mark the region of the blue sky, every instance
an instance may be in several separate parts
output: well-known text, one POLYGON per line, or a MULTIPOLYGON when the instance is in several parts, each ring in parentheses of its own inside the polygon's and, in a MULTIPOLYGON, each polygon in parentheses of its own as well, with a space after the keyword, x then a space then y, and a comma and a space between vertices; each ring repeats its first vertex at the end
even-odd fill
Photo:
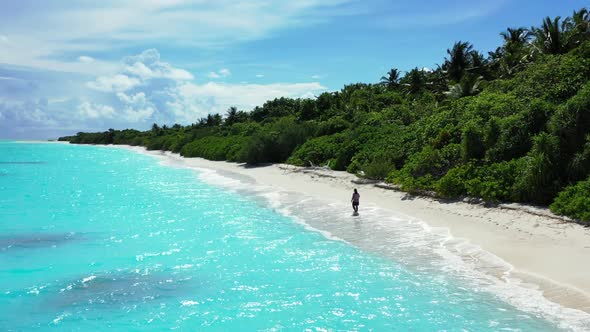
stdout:
POLYGON ((162 124, 191 123, 211 112, 223 113, 231 105, 247 111, 273 97, 313 97, 325 91, 339 90, 344 84, 359 82, 375 82, 392 67, 406 70, 416 67, 432 67, 443 62, 446 50, 457 40, 469 41, 485 54, 501 44, 499 33, 508 27, 539 25, 544 16, 570 16, 573 10, 588 6, 587 1, 575 0, 438 0, 416 1, 381 0, 309 0, 287 1, 259 0, 240 1, 220 0, 155 0, 51 1, 21 0, 0 2, 0 138, 43 139, 84 131, 131 128, 145 129, 155 122, 162 124))

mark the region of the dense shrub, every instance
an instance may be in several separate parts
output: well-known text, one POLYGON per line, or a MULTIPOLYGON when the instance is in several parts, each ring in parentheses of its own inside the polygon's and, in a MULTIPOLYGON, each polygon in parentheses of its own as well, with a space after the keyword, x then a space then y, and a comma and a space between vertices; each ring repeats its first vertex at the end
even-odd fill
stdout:
POLYGON ((586 178, 590 173, 590 134, 586 136, 586 142, 581 150, 575 154, 569 163, 567 169, 567 177, 569 181, 577 181, 586 178))
POLYGON ((249 136, 253 135, 255 132, 259 130, 261 126, 257 123, 253 122, 246 122, 244 123, 236 123, 232 125, 231 126, 229 130, 229 135, 249 136))
POLYGON ((501 132, 496 142, 493 146, 490 146, 486 152, 486 157, 491 161, 504 161, 522 157, 529 151, 532 145, 531 140, 531 134, 524 118, 522 114, 517 114, 498 120, 501 127, 501 132))
POLYGON ((480 197, 488 201, 507 201, 512 199, 512 188, 517 178, 517 172, 519 160, 513 160, 509 162, 502 162, 480 167, 473 163, 469 163, 453 168, 443 177, 437 182, 436 187, 437 193, 442 197, 446 197, 450 198, 462 196, 480 197))
POLYGON ((382 180, 386 178, 395 168, 394 164, 390 160, 377 158, 362 167, 362 169, 366 178, 373 179, 382 180))
POLYGON ((520 201, 526 201, 541 204, 548 204, 559 188, 558 178, 559 174, 554 166, 557 164, 559 156, 559 148, 558 139, 554 136, 547 133, 542 133, 534 138, 534 146, 527 156, 523 158, 518 171, 518 179, 514 186, 514 198, 520 201))
POLYGON ((401 170, 394 171, 388 176, 388 180, 394 183, 399 184, 406 190, 412 191, 417 190, 429 190, 433 188, 435 179, 445 173, 446 164, 441 155, 440 150, 435 149, 430 146, 426 146, 422 151, 411 156, 401 170))
POLYGON ((317 136, 331 135, 342 132, 350 127, 350 123, 345 120, 340 116, 336 116, 326 121, 321 122, 318 129, 317 136))
POLYGON ((550 206, 550 208, 554 213, 566 215, 578 219, 587 224, 590 225, 590 178, 584 181, 581 181, 574 185, 566 187, 565 190, 561 191, 550 206))
POLYGON ((467 194, 472 197, 480 197, 488 201, 496 202, 514 200, 512 188, 518 176, 517 170, 521 161, 516 159, 510 161, 497 163, 478 168, 474 176, 466 181, 465 185, 467 194))
POLYGON ((586 83, 590 74, 590 59, 581 57, 574 54, 566 55, 551 55, 545 56, 537 62, 531 65, 525 70, 516 75, 515 79, 511 80, 508 87, 515 96, 525 99, 531 100, 536 98, 540 98, 553 103, 560 103, 575 95, 580 88, 586 83))
POLYGON ((566 104, 558 108, 549 121, 549 126, 553 134, 559 137, 561 150, 564 158, 569 158, 584 145, 586 136, 590 129, 590 81, 578 92, 577 95, 568 100, 566 104))
POLYGON ((472 159, 480 159, 484 157, 485 153, 485 146, 483 136, 481 132, 474 123, 470 123, 463 130, 461 143, 462 147, 462 156, 465 161, 472 159))
POLYGON ((477 176, 476 167, 473 163, 469 163, 453 168, 446 173, 436 184, 435 188, 439 196, 449 198, 459 197, 468 193, 467 186, 467 182, 477 176))
POLYGON ((133 146, 142 146, 147 145, 146 140, 144 137, 139 136, 134 138, 128 143, 133 146))
POLYGON ((304 143, 312 134, 316 130, 312 124, 295 122, 292 117, 284 117, 275 122, 267 124, 251 136, 247 141, 241 152, 239 159, 247 162, 253 164, 269 162, 284 162, 298 146, 304 143))
POLYGON ((296 149, 287 162, 298 166, 323 165, 337 157, 340 146, 344 140, 344 136, 340 134, 341 135, 323 136, 309 140, 296 149))
POLYGON ((147 147, 146 145, 147 150, 164 150, 164 143, 166 139, 166 137, 162 136, 157 136, 159 137, 154 137, 148 140, 147 147))
POLYGON ((230 137, 208 136, 194 141, 184 146, 181 151, 181 155, 187 157, 199 157, 211 160, 223 160, 234 159, 228 157, 234 157, 233 152, 235 155, 235 150, 241 148, 241 140, 237 137, 230 137))

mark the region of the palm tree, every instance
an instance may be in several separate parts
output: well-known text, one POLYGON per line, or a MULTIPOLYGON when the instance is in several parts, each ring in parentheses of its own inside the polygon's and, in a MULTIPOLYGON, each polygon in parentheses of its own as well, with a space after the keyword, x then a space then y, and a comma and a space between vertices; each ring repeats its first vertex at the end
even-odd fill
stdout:
POLYGON ((396 68, 392 68, 387 74, 387 76, 382 76, 381 79, 380 84, 387 87, 387 88, 392 90, 393 89, 397 88, 399 85, 400 76, 401 72, 397 69, 396 68))
POLYGON ((500 33, 500 34, 504 40, 504 44, 503 47, 504 53, 512 55, 517 56, 525 50, 530 39, 532 35, 531 31, 523 27, 517 28, 509 28, 505 31, 500 33))
POLYGON ((162 129, 155 123, 154 122, 151 128, 151 132, 152 136, 160 136, 162 133, 162 129))
POLYGON ((206 119, 205 120, 205 125, 208 126, 219 126, 222 122, 222 118, 220 114, 216 113, 217 114, 208 114, 206 119))
POLYGON ((440 96, 447 90, 448 86, 448 81, 447 76, 445 72, 439 64, 435 70, 425 73, 426 79, 426 84, 428 89, 437 95, 440 96))
POLYGON ((533 33, 535 38, 533 44, 537 49, 539 51, 544 54, 560 54, 565 52, 566 50, 564 31, 568 28, 564 21, 560 23, 561 17, 557 16, 553 20, 547 16, 543 21, 541 28, 533 28, 533 33))
POLYGON ((488 61, 483 54, 476 50, 469 51, 469 61, 470 65, 469 68, 466 68, 466 71, 488 77, 488 61))
POLYGON ((515 47, 519 48, 523 46, 527 43, 530 38, 531 34, 529 30, 528 30, 523 27, 517 28, 509 28, 505 31, 500 33, 504 40, 504 46, 507 48, 515 47))
POLYGON ((574 11, 572 17, 568 17, 564 22, 566 30, 567 35, 567 39, 566 43, 568 49, 572 49, 576 47, 584 41, 590 39, 590 12, 586 8, 582 8, 582 9, 578 11, 574 11))
POLYGON ((224 122, 223 123, 227 126, 231 126, 234 124, 238 123, 242 123, 248 121, 249 115, 249 114, 244 111, 239 111, 234 105, 227 110, 224 122))
POLYGON ((207 118, 202 117, 200 118, 199 118, 197 122, 194 126, 195 127, 205 127, 207 124, 207 118))
POLYGON ((531 37, 531 32, 523 27, 517 28, 509 28, 500 34, 504 40, 504 44, 494 52, 490 53, 490 57, 501 77, 510 77, 516 72, 529 62, 529 58, 528 43, 531 37))
POLYGON ((470 65, 470 54, 473 50, 473 45, 468 42, 464 42, 458 41, 453 45, 452 49, 447 49, 447 53, 449 56, 449 58, 445 58, 445 62, 443 67, 447 72, 450 79, 456 82, 459 82, 465 71, 470 65))
POLYGON ((416 94, 420 92, 425 88, 426 84, 426 74, 423 70, 416 67, 407 73, 400 81, 401 85, 404 87, 404 91, 409 94, 416 94))
POLYGON ((226 117, 224 123, 229 126, 237 122, 237 115, 238 111, 236 107, 234 106, 233 106, 229 108, 226 113, 226 117))
POLYGON ((574 12, 572 16, 573 23, 574 23, 576 27, 580 27, 583 32, 589 32, 590 30, 590 12, 587 8, 583 8, 579 11, 574 11, 574 12))
POLYGON ((445 94, 452 98, 459 98, 467 96, 473 96, 479 93, 481 84, 484 80, 483 76, 479 76, 475 74, 467 73, 463 77, 460 82, 449 87, 449 90, 445 94))

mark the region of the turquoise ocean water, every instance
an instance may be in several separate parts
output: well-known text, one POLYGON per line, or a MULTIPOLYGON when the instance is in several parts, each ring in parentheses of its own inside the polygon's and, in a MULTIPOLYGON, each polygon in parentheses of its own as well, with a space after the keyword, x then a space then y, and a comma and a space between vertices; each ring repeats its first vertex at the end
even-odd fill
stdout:
MULTIPOLYGON (((321 331, 344 330, 405 331, 554 331, 571 327, 566 318, 539 311, 529 312, 489 291, 483 290, 440 264, 420 265, 427 261, 419 250, 392 242, 394 255, 381 255, 379 250, 369 250, 308 226, 320 217, 328 228, 331 220, 326 206, 310 212, 310 204, 298 214, 286 215, 266 197, 250 192, 235 190, 203 180, 207 172, 163 165, 157 158, 127 150, 105 147, 9 142, 0 142, 0 331, 152 331, 170 330, 191 331, 209 330, 232 331, 266 330, 321 331)), ((337 221, 358 235, 368 231, 351 218, 337 221)), ((301 198, 295 197, 290 202, 301 202, 301 198)))

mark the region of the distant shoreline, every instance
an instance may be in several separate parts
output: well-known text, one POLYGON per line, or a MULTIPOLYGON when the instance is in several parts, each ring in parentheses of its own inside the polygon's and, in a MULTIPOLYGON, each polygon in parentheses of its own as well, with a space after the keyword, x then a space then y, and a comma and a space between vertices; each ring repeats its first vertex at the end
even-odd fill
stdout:
MULTIPOLYGON (((351 182, 358 185, 371 185, 384 190, 390 190, 410 196, 420 198, 437 201, 445 204, 452 203, 464 203, 474 205, 485 206, 485 208, 492 208, 512 210, 537 216, 553 219, 560 221, 580 224, 582 227, 587 226, 576 220, 562 215, 558 215, 550 211, 549 207, 543 206, 537 206, 521 203, 502 203, 489 205, 483 200, 478 198, 452 199, 442 199, 432 196, 410 193, 395 188, 390 184, 383 181, 375 180, 367 180, 352 174, 353 178, 351 182), (475 199, 478 202, 470 202, 475 199)), ((21 143, 27 143, 70 144, 79 145, 68 141, 48 140, 15 140, 12 142, 21 143)), ((275 164, 281 167, 288 167, 297 168, 309 173, 321 173, 322 167, 301 167, 285 164, 275 164)), ((108 146, 117 146, 134 149, 137 148, 145 149, 144 146, 117 145, 91 144, 79 144, 82 145, 108 146)), ((346 172, 330 170, 330 172, 343 173, 350 174, 346 172)), ((201 158, 185 158, 188 159, 207 159, 201 158)), ((155 151, 168 152, 170 151, 155 150, 155 151)), ((146 149, 146 152, 151 152, 146 149)))
POLYGON ((69 144, 71 143, 67 141, 49 140, 6 140, 8 141, 18 143, 25 143, 23 144, 30 143, 49 144, 69 144))

